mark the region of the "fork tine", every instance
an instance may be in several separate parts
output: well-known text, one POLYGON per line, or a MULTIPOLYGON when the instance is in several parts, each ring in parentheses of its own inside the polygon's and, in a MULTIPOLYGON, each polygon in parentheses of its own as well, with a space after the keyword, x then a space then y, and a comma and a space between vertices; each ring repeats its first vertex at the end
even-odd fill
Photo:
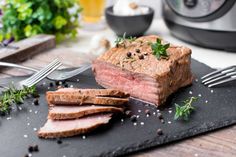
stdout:
POLYGON ((228 73, 233 72, 235 71, 234 67, 233 69, 224 70, 219 73, 216 74, 202 80, 202 83, 206 82, 213 79, 224 75, 228 73))
POLYGON ((33 82, 41 77, 53 68, 59 64, 60 64, 60 62, 56 62, 56 63, 47 68, 46 68, 37 76, 31 79, 24 83, 29 84, 32 82, 33 82))
POLYGON ((223 73, 219 73, 215 75, 214 75, 203 80, 202 79, 202 83, 204 83, 216 78, 226 75, 223 73))
POLYGON ((40 77, 38 76, 43 75, 41 74, 46 72, 46 71, 54 66, 59 63, 58 59, 53 60, 50 64, 49 64, 38 72, 33 75, 27 79, 21 82, 24 84, 26 84, 34 79, 40 77))
POLYGON ((229 73, 225 75, 211 80, 204 83, 204 85, 208 85, 209 84, 217 81, 220 80, 230 77, 236 75, 236 72, 232 72, 230 73, 229 73))
POLYGON ((39 76, 33 79, 28 82, 27 83, 28 86, 32 86, 31 85, 36 83, 34 82, 40 82, 37 80, 41 80, 49 75, 48 73, 52 73, 51 72, 55 70, 53 69, 56 69, 61 66, 61 63, 60 62, 55 64, 49 68, 43 73, 39 76))
POLYGON ((87 69, 91 68, 91 64, 86 64, 77 69, 66 73, 65 74, 63 77, 66 78, 71 78, 69 77, 74 76, 82 72, 83 71, 87 70, 87 69))
POLYGON ((34 82, 39 79, 44 75, 48 73, 48 72, 56 66, 60 64, 60 62, 58 61, 56 62, 50 66, 47 66, 47 68, 43 68, 41 73, 37 76, 31 79, 26 82, 24 83, 28 85, 29 85, 33 82, 34 82))
POLYGON ((209 84, 208 87, 213 87, 217 85, 221 84, 235 80, 236 80, 236 75, 232 77, 231 75, 231 78, 226 79, 215 83, 209 84))
POLYGON ((234 69, 235 71, 235 66, 230 66, 228 67, 214 71, 205 75, 202 77, 200 78, 203 79, 213 75, 221 72, 229 69, 234 69))
POLYGON ((29 84, 27 85, 30 87, 36 84, 45 78, 51 73, 63 64, 61 63, 58 64, 54 67, 44 74, 39 78, 34 81, 33 81, 29 84))

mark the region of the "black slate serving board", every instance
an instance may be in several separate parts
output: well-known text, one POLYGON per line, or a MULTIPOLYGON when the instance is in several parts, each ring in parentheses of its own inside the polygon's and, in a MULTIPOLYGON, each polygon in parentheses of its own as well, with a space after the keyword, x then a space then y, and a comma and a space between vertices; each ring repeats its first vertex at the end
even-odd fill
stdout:
MULTIPOLYGON (((218 88, 209 89, 200 83, 200 77, 213 70, 205 65, 192 59, 192 71, 197 76, 192 86, 181 89, 170 97, 165 106, 159 109, 142 102, 135 100, 131 100, 128 105, 134 114, 140 116, 135 124, 128 118, 120 117, 112 120, 109 126, 104 127, 94 132, 87 135, 62 139, 63 144, 57 144, 57 140, 47 140, 38 138, 34 129, 38 129, 44 124, 46 120, 48 110, 44 95, 45 91, 54 89, 48 89, 48 85, 49 81, 45 80, 37 87, 40 95, 39 106, 32 105, 33 99, 27 99, 20 109, 14 109, 10 116, 0 117, 0 152, 1 156, 8 157, 24 156, 28 151, 28 146, 36 144, 39 146, 39 152, 33 153, 33 157, 69 157, 92 156, 116 156, 131 153, 140 150, 164 144, 183 139, 230 125, 236 123, 236 82, 230 83, 218 88), (174 103, 179 103, 191 96, 199 96, 199 100, 194 104, 196 111, 191 115, 191 119, 187 122, 181 121, 174 121, 174 103), (162 113, 165 121, 163 125, 157 117, 158 109, 162 113), (161 136, 156 135, 158 127, 162 129, 164 134, 161 136), (148 118, 145 113, 146 108, 152 112, 148 118)), ((90 69, 72 80, 67 82, 75 87, 88 88, 100 88, 96 83, 90 69)), ((13 78, 10 80, 1 80, 1 82, 13 81, 17 81, 23 78, 13 78)))

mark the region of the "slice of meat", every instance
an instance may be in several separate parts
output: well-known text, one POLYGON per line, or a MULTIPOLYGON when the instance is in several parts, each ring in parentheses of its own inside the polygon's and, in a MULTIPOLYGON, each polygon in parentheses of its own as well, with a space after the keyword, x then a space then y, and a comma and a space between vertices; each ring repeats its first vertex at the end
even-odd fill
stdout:
POLYGON ((73 119, 79 118, 90 115, 101 113, 122 113, 124 109, 122 108, 115 107, 109 106, 96 106, 93 105, 89 106, 54 106, 50 107, 48 117, 50 119, 56 120, 73 119))
POLYGON ((64 88, 66 89, 60 89, 57 91, 52 92, 52 91, 46 93, 46 98, 50 106, 51 105, 81 105, 88 104, 107 105, 123 105, 123 104, 128 102, 129 98, 128 97, 129 95, 123 92, 117 91, 119 90, 97 89, 78 89, 68 88, 70 89, 64 88))
MULTIPOLYGON (((70 88, 61 88, 54 92, 61 93, 67 92, 74 93, 78 93, 82 95, 97 96, 106 96, 121 97, 121 98, 125 97, 129 97, 129 94, 124 92, 118 91, 120 90, 110 89, 86 89, 70 88)), ((47 92, 50 93, 50 92, 51 91, 47 92)))
POLYGON ((81 134, 88 133, 92 131, 98 127, 102 125, 107 124, 111 118, 112 114, 104 114, 102 115, 95 115, 79 119, 69 120, 57 121, 51 120, 53 119, 48 119, 44 126, 38 131, 38 136, 44 138, 53 138, 66 137, 73 136, 81 134))
POLYGON ((153 55, 152 49, 150 43, 154 43, 159 36, 152 35, 148 36, 141 37, 132 42, 125 41, 125 45, 112 48, 93 61, 93 70, 97 83, 106 88, 110 88, 119 90, 125 92, 129 93, 131 96, 159 105, 163 104, 166 100, 168 96, 176 91, 180 88, 185 86, 191 84, 193 79, 190 66, 191 62, 191 49, 181 46, 177 46, 171 45, 167 50, 169 57, 168 59, 157 59, 155 55, 153 55), (142 56, 140 60, 141 54, 142 56))

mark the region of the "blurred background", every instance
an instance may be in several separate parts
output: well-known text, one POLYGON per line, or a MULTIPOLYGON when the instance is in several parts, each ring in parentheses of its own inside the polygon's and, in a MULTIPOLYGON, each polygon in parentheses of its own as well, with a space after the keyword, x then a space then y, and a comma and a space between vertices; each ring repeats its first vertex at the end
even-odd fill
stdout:
MULTIPOLYGON (((161 7, 162 9, 161 5, 161 1, 163 0, 136 0, 137 3, 141 5, 145 5, 153 7, 153 8, 155 11, 155 16, 156 18, 160 18, 161 16, 161 7)), ((114 5, 114 3, 118 0, 107 0, 106 5, 108 7, 114 5)))

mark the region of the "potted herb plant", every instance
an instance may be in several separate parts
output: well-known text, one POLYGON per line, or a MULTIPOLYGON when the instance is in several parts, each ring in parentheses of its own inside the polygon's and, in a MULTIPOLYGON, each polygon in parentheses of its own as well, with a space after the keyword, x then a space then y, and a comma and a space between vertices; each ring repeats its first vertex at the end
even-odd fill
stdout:
POLYGON ((46 34, 52 34, 56 35, 56 40, 61 41, 66 38, 75 37, 77 34, 77 29, 75 29, 79 26, 78 19, 79 13, 81 10, 77 4, 77 0, 5 0, 5 3, 1 5, 1 9, 3 13, 2 18, 2 29, 0 29, 0 41, 7 39, 14 38, 15 40, 19 40, 39 34, 43 33, 46 34))

